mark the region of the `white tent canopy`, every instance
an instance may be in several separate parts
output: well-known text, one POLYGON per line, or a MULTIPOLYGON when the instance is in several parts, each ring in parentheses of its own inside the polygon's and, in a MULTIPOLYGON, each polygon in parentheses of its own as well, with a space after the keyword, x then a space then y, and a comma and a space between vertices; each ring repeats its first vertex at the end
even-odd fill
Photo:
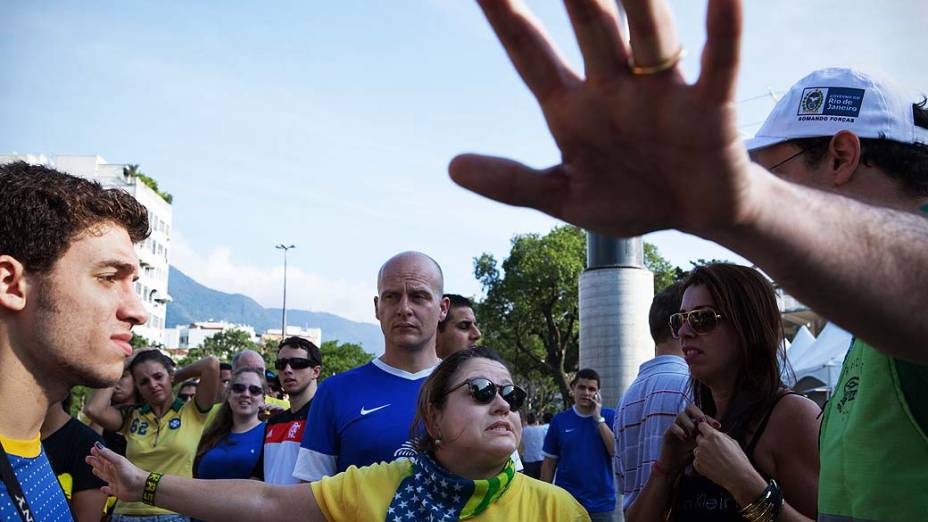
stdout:
MULTIPOLYGON (((795 381, 788 384, 795 387, 800 391, 810 388, 823 386, 832 391, 837 384, 843 361, 850 346, 853 336, 848 332, 829 322, 814 341, 804 346, 797 344, 797 340, 801 340, 799 335, 805 336, 801 329, 794 340, 787 356, 795 374, 795 381)), ((812 334, 806 331, 810 338, 812 334)))

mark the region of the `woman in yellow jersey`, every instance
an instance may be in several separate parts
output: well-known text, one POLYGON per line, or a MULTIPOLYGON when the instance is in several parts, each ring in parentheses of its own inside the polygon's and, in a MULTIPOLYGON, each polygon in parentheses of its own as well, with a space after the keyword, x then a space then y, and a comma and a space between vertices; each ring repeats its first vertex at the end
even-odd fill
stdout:
MULTIPOLYGON (((185 402, 177 399, 171 387, 176 366, 171 358, 156 350, 145 350, 136 354, 129 367, 142 401, 138 406, 121 410, 110 405, 111 390, 96 393, 84 408, 88 416, 107 430, 122 432, 127 441, 126 457, 138 466, 162 469, 179 476, 191 477, 194 458, 207 416, 220 387, 219 362, 215 357, 206 357, 185 368, 184 372, 188 377, 200 377, 195 399, 185 402)), ((140 502, 132 502, 123 498, 118 503, 112 518, 114 522, 135 520, 158 516, 158 522, 187 521, 186 517, 171 511, 140 502)))
POLYGON ((520 443, 521 424, 518 412, 526 393, 512 382, 510 372, 496 353, 486 348, 476 348, 451 355, 436 368, 420 389, 416 420, 413 427, 419 445, 416 457, 358 468, 354 467, 310 485, 274 486, 253 481, 233 480, 198 480, 146 472, 105 448, 94 448, 88 460, 98 475, 110 484, 103 489, 127 501, 142 500, 205 520, 382 521, 462 520, 499 521, 523 520, 542 521, 589 521, 586 511, 565 490, 515 472, 510 456, 520 443))

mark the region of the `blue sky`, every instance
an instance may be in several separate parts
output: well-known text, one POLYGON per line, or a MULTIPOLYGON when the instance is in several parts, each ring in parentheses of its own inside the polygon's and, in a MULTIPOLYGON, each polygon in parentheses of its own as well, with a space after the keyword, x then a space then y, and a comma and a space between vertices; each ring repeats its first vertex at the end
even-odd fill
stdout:
MULTIPOLYGON (((467 0, 342 0, 338 2, 31 2, 3 2, 0 47, 5 74, 0 86, 0 153, 98 154, 115 163, 136 163, 175 196, 171 262, 210 287, 250 295, 266 306, 279 306, 283 256, 273 245, 282 241, 297 244, 289 258, 288 305, 331 312, 358 320, 373 321, 371 304, 377 267, 392 254, 407 249, 425 250, 443 264, 447 290, 473 295, 481 291, 472 274, 472 259, 485 251, 504 259, 513 233, 548 231, 557 222, 535 211, 503 207, 460 189, 447 179, 447 163, 457 152, 472 151, 508 155, 539 167, 551 164, 559 157, 534 101, 520 81, 475 4, 467 0)), ((739 121, 746 135, 754 132, 773 104, 766 91, 782 91, 814 68, 844 64, 882 72, 919 91, 928 91, 928 72, 923 68, 928 4, 918 0, 883 2, 816 0, 747 1, 739 106, 739 121)), ((683 67, 689 78, 695 78, 704 35, 705 1, 671 1, 683 43, 691 52, 683 67)), ((648 236, 672 262, 684 266, 699 256, 741 259, 712 244, 672 231, 648 236)), ((560 1, 527 1, 573 64, 581 63, 560 1)))

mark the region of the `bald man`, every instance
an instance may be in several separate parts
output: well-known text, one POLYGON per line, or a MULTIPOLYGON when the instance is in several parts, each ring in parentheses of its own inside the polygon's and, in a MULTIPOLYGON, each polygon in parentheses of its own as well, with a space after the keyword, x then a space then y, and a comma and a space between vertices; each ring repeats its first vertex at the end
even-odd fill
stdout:
POLYGON ((319 385, 303 436, 299 457, 293 475, 298 479, 311 482, 343 471, 352 465, 362 466, 412 455, 412 450, 408 440, 420 386, 439 362, 435 348, 437 324, 448 314, 448 299, 443 296, 443 276, 440 266, 430 256, 417 252, 403 252, 389 259, 380 269, 377 282, 377 294, 374 298, 374 311, 383 331, 385 346, 384 354, 366 365, 328 378, 319 385))

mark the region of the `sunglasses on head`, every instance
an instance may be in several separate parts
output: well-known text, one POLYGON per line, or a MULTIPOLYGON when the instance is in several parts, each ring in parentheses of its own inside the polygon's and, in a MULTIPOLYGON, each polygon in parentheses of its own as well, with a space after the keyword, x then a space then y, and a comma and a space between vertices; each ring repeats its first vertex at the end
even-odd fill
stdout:
POLYGON ((526 392, 521 388, 512 384, 502 385, 494 383, 486 378, 479 377, 470 379, 447 390, 449 394, 458 389, 467 386, 474 399, 480 404, 489 404, 494 399, 498 392, 501 398, 508 403, 511 411, 516 411, 522 406, 526 396, 526 392))
POLYGON ((307 358, 278 358, 275 363, 275 368, 279 371, 283 371, 286 367, 289 364, 292 369, 297 370, 308 368, 314 365, 314 361, 307 358))
POLYGON ((718 326, 719 322, 723 317, 714 310, 709 308, 705 308, 683 313, 675 313, 670 316, 669 321, 671 332, 674 338, 678 338, 681 330, 684 324, 689 324, 690 328, 697 334, 705 334, 710 332, 718 326))
POLYGON ((259 396, 264 394, 264 390, 260 386, 254 385, 247 385, 239 383, 235 383, 231 385, 232 392, 239 394, 245 393, 247 391, 253 396, 259 396))

